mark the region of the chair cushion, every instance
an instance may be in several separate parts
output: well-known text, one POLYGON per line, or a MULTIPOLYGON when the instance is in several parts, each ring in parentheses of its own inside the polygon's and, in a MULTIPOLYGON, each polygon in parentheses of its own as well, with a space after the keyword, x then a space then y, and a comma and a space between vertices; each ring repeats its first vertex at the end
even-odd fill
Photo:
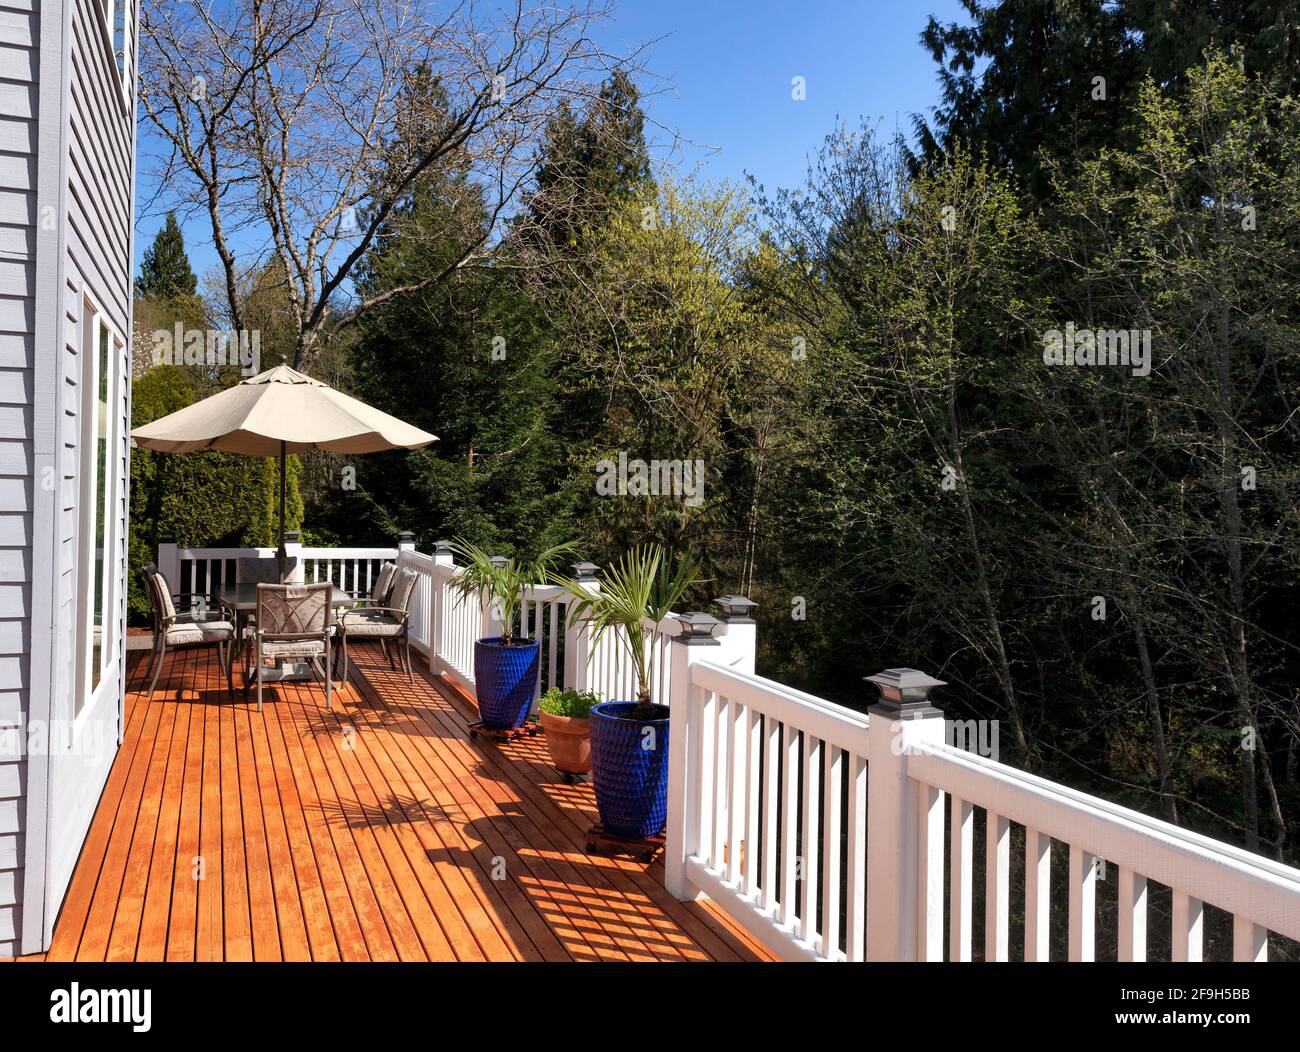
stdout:
POLYGON ((160 572, 156 571, 150 574, 155 609, 162 620, 176 615, 176 611, 171 597, 170 586, 165 577, 160 572))
POLYGON ((388 605, 388 600, 397 570, 396 564, 389 562, 383 562, 369 597, 372 604, 378 606, 388 605))
POLYGON ((309 639, 305 640, 273 641, 263 641, 258 648, 261 658, 290 658, 322 656, 325 652, 325 642, 319 639, 309 639))
POLYGON ((227 621, 203 621, 201 622, 183 622, 174 625, 166 631, 166 642, 170 647, 197 643, 206 643, 221 642, 234 639, 234 627, 227 621))
POLYGON ((418 579, 418 574, 408 569, 402 569, 399 573, 393 586, 390 598, 386 605, 406 612, 409 606, 410 599, 418 579))
POLYGON ((358 611, 343 615, 339 620, 344 632, 349 637, 385 637, 401 635, 403 625, 393 616, 386 613, 371 611, 358 611))

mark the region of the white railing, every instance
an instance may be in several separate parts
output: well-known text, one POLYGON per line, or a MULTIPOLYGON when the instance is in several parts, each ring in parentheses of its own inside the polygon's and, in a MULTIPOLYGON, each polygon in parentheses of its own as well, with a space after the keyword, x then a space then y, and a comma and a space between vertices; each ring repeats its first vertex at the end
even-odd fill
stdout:
POLYGON ((410 640, 413 649, 428 658, 432 652, 431 641, 435 632, 436 620, 434 606, 437 589, 437 565, 433 557, 416 551, 412 548, 404 548, 398 551, 397 562, 399 569, 409 569, 417 574, 417 581, 408 607, 410 640))
POLYGON ((1206 905, 1232 915, 1232 959, 1266 961, 1269 932, 1300 941, 1300 871, 957 748, 950 743, 951 725, 923 699, 875 706, 870 717, 733 668, 721 667, 707 648, 678 649, 671 691, 672 723, 666 884, 680 899, 708 895, 782 958, 813 960, 972 960, 974 892, 984 889, 984 960, 1010 960, 1011 907, 1023 903, 1025 960, 1095 960, 1099 920, 1115 935, 1118 960, 1142 961, 1148 956, 1148 906, 1157 884, 1169 889, 1171 958, 1183 961, 1202 960, 1206 905), (1068 857, 1065 903, 1051 901, 1052 842, 1068 857), (1102 914, 1096 887, 1110 873, 1117 884, 1113 913, 1102 914), (1024 878, 1012 882, 1012 840, 1024 846, 1024 878), (973 852, 977 811, 983 811, 985 849, 982 861, 973 852), (1053 948, 1053 916, 1066 937, 1053 948))
POLYGON ((685 665, 673 679, 670 750, 669 888, 684 898, 702 891, 785 959, 861 961, 864 956, 867 717, 765 679, 717 664, 708 648, 688 648, 677 657, 685 665))
MULTIPOLYGON (((222 586, 242 583, 245 575, 240 569, 250 561, 264 562, 269 566, 276 561, 276 549, 272 547, 190 548, 165 543, 159 545, 157 565, 176 591, 211 595, 222 586)), ((399 547, 358 547, 336 548, 304 547, 295 541, 285 544, 293 581, 312 583, 328 581, 348 592, 368 593, 381 562, 397 559, 399 547)), ((260 576, 260 580, 271 580, 269 576, 260 576)))
POLYGON ((564 687, 573 677, 566 678, 563 664, 567 649, 566 634, 570 597, 562 587, 555 585, 533 585, 522 594, 518 628, 519 638, 538 640, 540 653, 537 682, 538 696, 546 689, 557 686, 564 687))
POLYGON ((391 561, 398 557, 399 549, 391 548, 304 548, 298 551, 302 580, 308 583, 329 582, 346 591, 363 595, 369 594, 380 567, 384 561, 391 561))
MULTIPOLYGON (((1147 958, 1149 880, 1172 889, 1171 955, 1174 961, 1202 960, 1205 904, 1226 911, 1233 919, 1232 957, 1237 961, 1266 961, 1268 931, 1300 940, 1300 871, 1284 865, 945 744, 921 740, 906 758, 908 780, 920 804, 921 845, 942 878, 944 836, 949 835, 954 861, 948 894, 954 906, 947 942, 952 959, 970 960, 973 809, 985 811, 986 960, 1008 960, 1008 911, 1011 889, 1009 857, 1013 825, 1023 830, 1026 862, 1024 955, 1027 960, 1047 959, 1050 936, 1051 840, 1068 847, 1068 960, 1089 961, 1096 959, 1097 885, 1104 873, 1115 872, 1118 892, 1115 921, 1119 960, 1140 962, 1147 958), (944 795, 950 797, 951 823, 945 828, 944 795)), ((925 919, 919 942, 927 959, 942 959, 944 892, 941 883, 918 884, 919 915, 925 919)))

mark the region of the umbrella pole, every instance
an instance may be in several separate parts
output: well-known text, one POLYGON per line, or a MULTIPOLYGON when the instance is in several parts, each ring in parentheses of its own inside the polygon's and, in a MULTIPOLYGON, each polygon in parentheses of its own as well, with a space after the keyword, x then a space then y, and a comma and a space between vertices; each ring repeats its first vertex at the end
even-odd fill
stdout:
POLYGON ((280 582, 284 582, 287 559, 287 551, 285 543, 286 472, 286 442, 281 440, 279 458, 279 481, 280 485, 279 516, 279 545, 277 551, 277 571, 280 582))

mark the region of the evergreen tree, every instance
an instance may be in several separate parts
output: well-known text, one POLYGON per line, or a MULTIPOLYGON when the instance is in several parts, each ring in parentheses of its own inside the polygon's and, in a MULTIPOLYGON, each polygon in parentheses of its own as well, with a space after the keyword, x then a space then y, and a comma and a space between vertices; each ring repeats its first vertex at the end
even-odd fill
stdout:
POLYGON ((538 166, 537 178, 521 228, 523 240, 532 248, 545 248, 572 255, 577 252, 582 231, 598 222, 609 208, 635 193, 651 179, 639 91, 627 72, 617 69, 603 85, 597 99, 581 114, 564 107, 547 127, 538 166))
POLYGON ((165 222, 155 236, 151 245, 144 253, 135 286, 137 296, 157 302, 175 300, 196 295, 197 278, 191 268, 185 247, 183 234, 176 220, 175 212, 168 212, 165 222))

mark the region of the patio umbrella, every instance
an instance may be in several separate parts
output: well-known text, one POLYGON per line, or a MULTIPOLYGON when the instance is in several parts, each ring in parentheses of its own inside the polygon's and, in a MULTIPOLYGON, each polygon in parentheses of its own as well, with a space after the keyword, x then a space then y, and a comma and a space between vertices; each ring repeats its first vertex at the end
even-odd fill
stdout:
POLYGON ((277 554, 282 576, 285 557, 285 461, 287 454, 316 449, 339 453, 367 453, 398 448, 416 449, 437 441, 437 437, 376 409, 282 363, 207 398, 131 431, 137 446, 161 452, 180 453, 211 449, 253 456, 278 456, 280 460, 280 542, 277 554))

